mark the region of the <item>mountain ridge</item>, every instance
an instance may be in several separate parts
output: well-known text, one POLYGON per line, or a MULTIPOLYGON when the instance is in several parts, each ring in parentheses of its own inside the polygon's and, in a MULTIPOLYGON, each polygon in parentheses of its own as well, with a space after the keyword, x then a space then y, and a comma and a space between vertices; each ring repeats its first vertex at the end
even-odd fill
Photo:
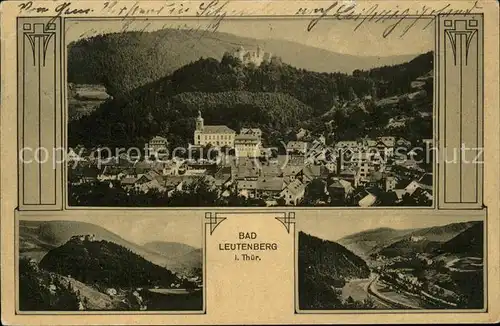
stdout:
POLYGON ((40 262, 39 266, 45 270, 54 272, 60 275, 70 275, 77 280, 86 284, 97 284, 108 287, 159 285, 168 286, 178 278, 168 269, 155 264, 126 248, 116 243, 104 240, 82 240, 77 237, 73 237, 64 244, 49 251, 40 262))
MULTIPOLYGON (((127 240, 103 227, 87 222, 61 220, 43 221, 37 221, 19 220, 20 238, 20 251, 21 255, 30 257, 38 261, 50 250, 63 244, 69 240, 72 236, 79 235, 94 234, 97 239, 101 239, 113 242, 130 250, 156 265, 165 266, 177 272, 182 272, 186 268, 182 260, 183 256, 175 257, 169 257, 153 251, 140 245, 127 240)), ((198 266, 198 262, 193 262, 194 258, 189 257, 187 266, 193 265, 198 266)), ((199 262, 201 265, 201 256, 199 262)))
POLYGON ((462 232, 475 225, 481 223, 477 221, 462 222, 452 223, 440 226, 436 226, 413 229, 408 229, 400 230, 389 228, 377 228, 355 233, 344 237, 337 241, 352 251, 365 258, 369 258, 369 256, 376 253, 391 252, 402 246, 408 250, 412 247, 418 251, 424 251, 431 250, 438 247, 438 243, 443 243, 450 240, 462 232), (409 247, 410 243, 414 245, 409 247), (413 243, 411 238, 414 239, 413 243))

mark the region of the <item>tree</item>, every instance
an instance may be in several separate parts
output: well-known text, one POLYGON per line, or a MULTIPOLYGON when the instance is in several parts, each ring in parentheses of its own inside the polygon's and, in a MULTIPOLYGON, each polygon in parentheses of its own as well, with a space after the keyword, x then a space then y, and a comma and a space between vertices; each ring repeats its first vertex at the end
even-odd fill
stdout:
POLYGON ((307 185, 305 189, 305 193, 303 201, 303 204, 307 206, 312 206, 316 205, 320 201, 324 201, 325 203, 328 199, 328 195, 326 193, 326 182, 322 179, 317 178, 313 180, 307 185))

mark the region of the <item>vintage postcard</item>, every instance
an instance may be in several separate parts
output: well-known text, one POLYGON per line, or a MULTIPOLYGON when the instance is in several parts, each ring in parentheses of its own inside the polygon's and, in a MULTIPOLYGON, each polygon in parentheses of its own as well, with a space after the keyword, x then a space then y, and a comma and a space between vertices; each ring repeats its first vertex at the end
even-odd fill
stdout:
POLYGON ((493 323, 499 321, 500 217, 499 5, 495 0, 449 1, 208 1, 7 1, 1 3, 1 293, 2 323, 10 325, 145 324, 236 324, 493 323))

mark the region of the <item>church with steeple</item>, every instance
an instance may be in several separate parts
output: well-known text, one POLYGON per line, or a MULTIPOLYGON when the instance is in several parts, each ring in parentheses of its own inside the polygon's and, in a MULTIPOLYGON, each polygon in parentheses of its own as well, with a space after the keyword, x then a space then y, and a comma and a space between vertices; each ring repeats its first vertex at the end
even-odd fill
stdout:
POLYGON ((194 146, 205 146, 209 144, 215 147, 224 147, 222 146, 234 147, 234 143, 236 132, 230 128, 224 125, 205 125, 204 120, 202 116, 201 111, 198 111, 198 115, 195 121, 196 128, 194 132, 194 146))

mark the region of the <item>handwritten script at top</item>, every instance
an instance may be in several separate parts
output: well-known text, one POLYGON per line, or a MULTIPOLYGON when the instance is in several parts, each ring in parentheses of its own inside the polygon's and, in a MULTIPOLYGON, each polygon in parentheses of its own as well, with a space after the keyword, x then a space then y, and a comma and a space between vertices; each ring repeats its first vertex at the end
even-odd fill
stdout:
MULTIPOLYGON (((244 16, 250 16, 262 14, 271 15, 269 3, 263 4, 259 12, 259 7, 251 9, 239 6, 235 8, 230 0, 224 1, 212 0, 204 2, 181 2, 169 1, 160 3, 143 1, 137 1, 131 4, 117 1, 108 1, 103 3, 101 8, 95 7, 90 8, 78 3, 66 2, 58 4, 54 7, 32 1, 24 2, 18 5, 20 14, 29 13, 36 14, 55 13, 51 20, 52 21, 61 16, 89 16, 96 13, 102 15, 117 16, 127 20, 123 30, 125 32, 136 17, 156 17, 161 16, 170 17, 181 16, 202 17, 209 21, 208 25, 204 28, 205 32, 214 32, 218 30, 221 24, 227 17, 244 16)), ((471 4, 467 9, 455 9, 449 4, 439 4, 435 7, 424 5, 418 9, 401 8, 397 5, 383 8, 378 4, 371 5, 364 1, 362 7, 358 2, 336 1, 330 4, 320 7, 300 7, 296 10, 292 8, 292 15, 311 18, 306 27, 307 32, 312 32, 320 22, 328 18, 339 19, 351 19, 358 23, 354 26, 354 32, 368 22, 383 23, 388 24, 381 35, 385 38, 399 30, 399 36, 402 37, 415 27, 418 21, 425 19, 430 20, 424 29, 431 25, 437 15, 461 15, 474 13, 482 10, 477 1, 471 4)), ((294 2, 288 2, 286 10, 289 11, 294 2)), ((238 5, 243 4, 239 0, 238 5)), ((298 5, 305 2, 297 2, 298 5)))
POLYGON ((328 6, 314 8, 302 7, 297 10, 296 15, 318 15, 307 24, 307 32, 312 31, 321 20, 330 17, 336 19, 352 19, 358 23, 353 30, 357 31, 365 22, 388 23, 388 25, 381 35, 385 38, 396 31, 399 28, 403 28, 399 36, 402 37, 417 24, 419 20, 431 18, 429 22, 424 29, 431 25, 437 15, 442 15, 446 16, 453 15, 462 15, 474 13, 476 11, 482 9, 476 0, 468 9, 453 9, 450 4, 445 4, 436 9, 424 5, 419 9, 411 11, 409 8, 402 9, 397 6, 394 8, 382 8, 377 4, 372 5, 367 7, 359 8, 357 3, 340 3, 337 0, 328 6))

